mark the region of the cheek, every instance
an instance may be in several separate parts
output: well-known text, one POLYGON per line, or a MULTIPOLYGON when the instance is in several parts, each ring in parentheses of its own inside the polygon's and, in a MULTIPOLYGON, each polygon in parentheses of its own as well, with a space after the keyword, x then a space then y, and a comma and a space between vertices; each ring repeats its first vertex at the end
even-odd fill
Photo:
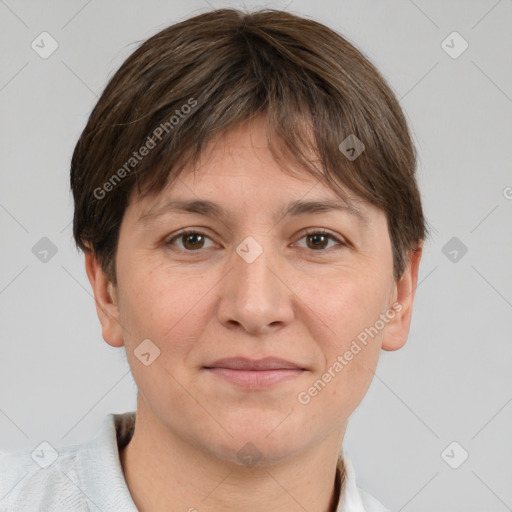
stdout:
POLYGON ((377 332, 373 328, 381 313, 385 312, 389 291, 381 280, 372 277, 346 273, 342 276, 325 279, 301 288, 302 297, 313 313, 309 316, 309 330, 315 339, 322 354, 323 366, 311 380, 311 384, 320 390, 318 394, 323 396, 317 399, 317 403, 329 403, 333 411, 352 411, 361 400, 370 385, 380 352, 382 329, 377 332))
POLYGON ((202 323, 209 313, 204 309, 209 305, 204 294, 215 285, 215 280, 211 281, 205 278, 196 278, 192 279, 173 269, 164 269, 163 264, 150 268, 132 269, 126 274, 120 300, 120 314, 129 334, 125 334, 125 343, 133 345, 149 337, 161 350, 165 350, 172 342, 173 353, 177 354, 186 350, 200 331, 202 323))
POLYGON ((325 353, 331 357, 335 357, 339 354, 345 352, 353 339, 376 322, 380 314, 386 311, 389 291, 382 279, 377 279, 370 276, 361 276, 354 273, 346 273, 341 275, 332 274, 329 278, 304 281, 298 295, 311 311, 310 320, 312 326, 317 326, 318 331, 315 337, 322 346, 325 353))
POLYGON ((124 276, 123 287, 120 291, 120 313, 123 323, 126 327, 124 335, 127 355, 134 379, 139 389, 149 402, 166 404, 173 403, 173 407, 190 407, 190 397, 178 383, 187 381, 190 377, 187 357, 197 344, 197 340, 204 328, 204 323, 210 313, 204 309, 209 306, 204 296, 208 288, 207 279, 190 279, 175 271, 163 271, 163 267, 159 266, 152 269, 132 270, 124 276), (159 352, 150 345, 149 353, 159 355, 146 367, 137 356, 137 347, 147 338, 158 348, 159 352))

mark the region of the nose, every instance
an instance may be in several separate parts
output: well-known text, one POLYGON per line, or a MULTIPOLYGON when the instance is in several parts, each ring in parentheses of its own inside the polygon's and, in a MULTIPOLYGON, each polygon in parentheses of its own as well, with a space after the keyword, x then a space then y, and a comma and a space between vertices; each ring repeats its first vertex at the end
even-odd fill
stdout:
POLYGON ((261 243, 255 244, 254 241, 247 246, 238 246, 242 251, 233 253, 231 269, 221 282, 220 299, 218 310, 219 321, 228 328, 237 328, 252 334, 266 334, 280 329, 291 322, 294 317, 294 293, 290 290, 284 270, 285 266, 267 246, 264 250, 261 243), (262 252, 253 260, 245 255, 242 248, 250 248, 249 253, 258 249, 262 252))

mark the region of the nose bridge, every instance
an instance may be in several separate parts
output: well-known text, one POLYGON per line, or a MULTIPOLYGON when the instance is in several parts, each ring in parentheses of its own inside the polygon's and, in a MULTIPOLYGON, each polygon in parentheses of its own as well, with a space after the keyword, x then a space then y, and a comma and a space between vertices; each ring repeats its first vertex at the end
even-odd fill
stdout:
POLYGON ((275 288, 279 286, 271 269, 275 259, 272 255, 272 250, 270 242, 270 237, 256 236, 248 236, 236 247, 236 255, 233 255, 234 276, 236 280, 239 293, 239 299, 245 297, 249 300, 257 300, 261 303, 260 308, 265 303, 271 302, 278 292, 275 288))
POLYGON ((231 272, 227 273, 227 278, 221 299, 222 303, 219 311, 222 321, 240 324, 248 331, 257 332, 290 320, 293 313, 286 287, 277 276, 278 259, 272 252, 270 236, 246 236, 236 248, 233 254, 231 272))

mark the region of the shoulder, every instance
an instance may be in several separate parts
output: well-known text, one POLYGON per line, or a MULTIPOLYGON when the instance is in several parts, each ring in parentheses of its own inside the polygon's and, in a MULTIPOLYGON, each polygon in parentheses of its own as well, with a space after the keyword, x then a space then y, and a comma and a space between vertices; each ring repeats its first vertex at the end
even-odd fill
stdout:
POLYGON ((361 499, 365 512, 389 512, 389 510, 382 505, 377 499, 367 492, 359 488, 356 488, 359 492, 361 499))
POLYGON ((75 445, 63 448, 58 452, 48 444, 34 451, 23 451, 0 454, 0 512, 44 510, 88 510, 85 502, 81 498, 76 485, 77 475, 75 469, 76 457, 79 447, 75 445))
POLYGON ((380 502, 369 493, 358 487, 356 483, 355 471, 351 460, 346 449, 343 446, 340 465, 343 469, 344 476, 343 489, 340 498, 337 512, 390 512, 380 502))
POLYGON ((35 450, 6 453, 0 453, 0 512, 68 511, 83 512, 101 508, 104 512, 122 510, 128 512, 137 510, 128 490, 120 462, 118 448, 128 441, 133 429, 135 415, 132 411, 124 414, 108 414, 94 437, 85 443, 56 449, 46 442, 41 443, 35 450))

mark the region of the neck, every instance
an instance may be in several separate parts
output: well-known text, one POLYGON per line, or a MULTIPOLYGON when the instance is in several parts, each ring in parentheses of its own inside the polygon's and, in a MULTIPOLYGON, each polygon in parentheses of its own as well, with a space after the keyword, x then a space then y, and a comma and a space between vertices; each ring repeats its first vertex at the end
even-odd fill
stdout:
POLYGON ((240 511, 257 512, 270 510, 292 512, 334 512, 337 508, 341 481, 336 479, 337 460, 342 439, 327 437, 326 442, 313 452, 302 453, 291 458, 272 465, 248 467, 217 459, 177 437, 162 425, 138 410, 136 417, 136 427, 130 443, 120 450, 120 459, 126 481, 133 499, 139 511, 150 512, 172 508, 189 512, 240 511))

